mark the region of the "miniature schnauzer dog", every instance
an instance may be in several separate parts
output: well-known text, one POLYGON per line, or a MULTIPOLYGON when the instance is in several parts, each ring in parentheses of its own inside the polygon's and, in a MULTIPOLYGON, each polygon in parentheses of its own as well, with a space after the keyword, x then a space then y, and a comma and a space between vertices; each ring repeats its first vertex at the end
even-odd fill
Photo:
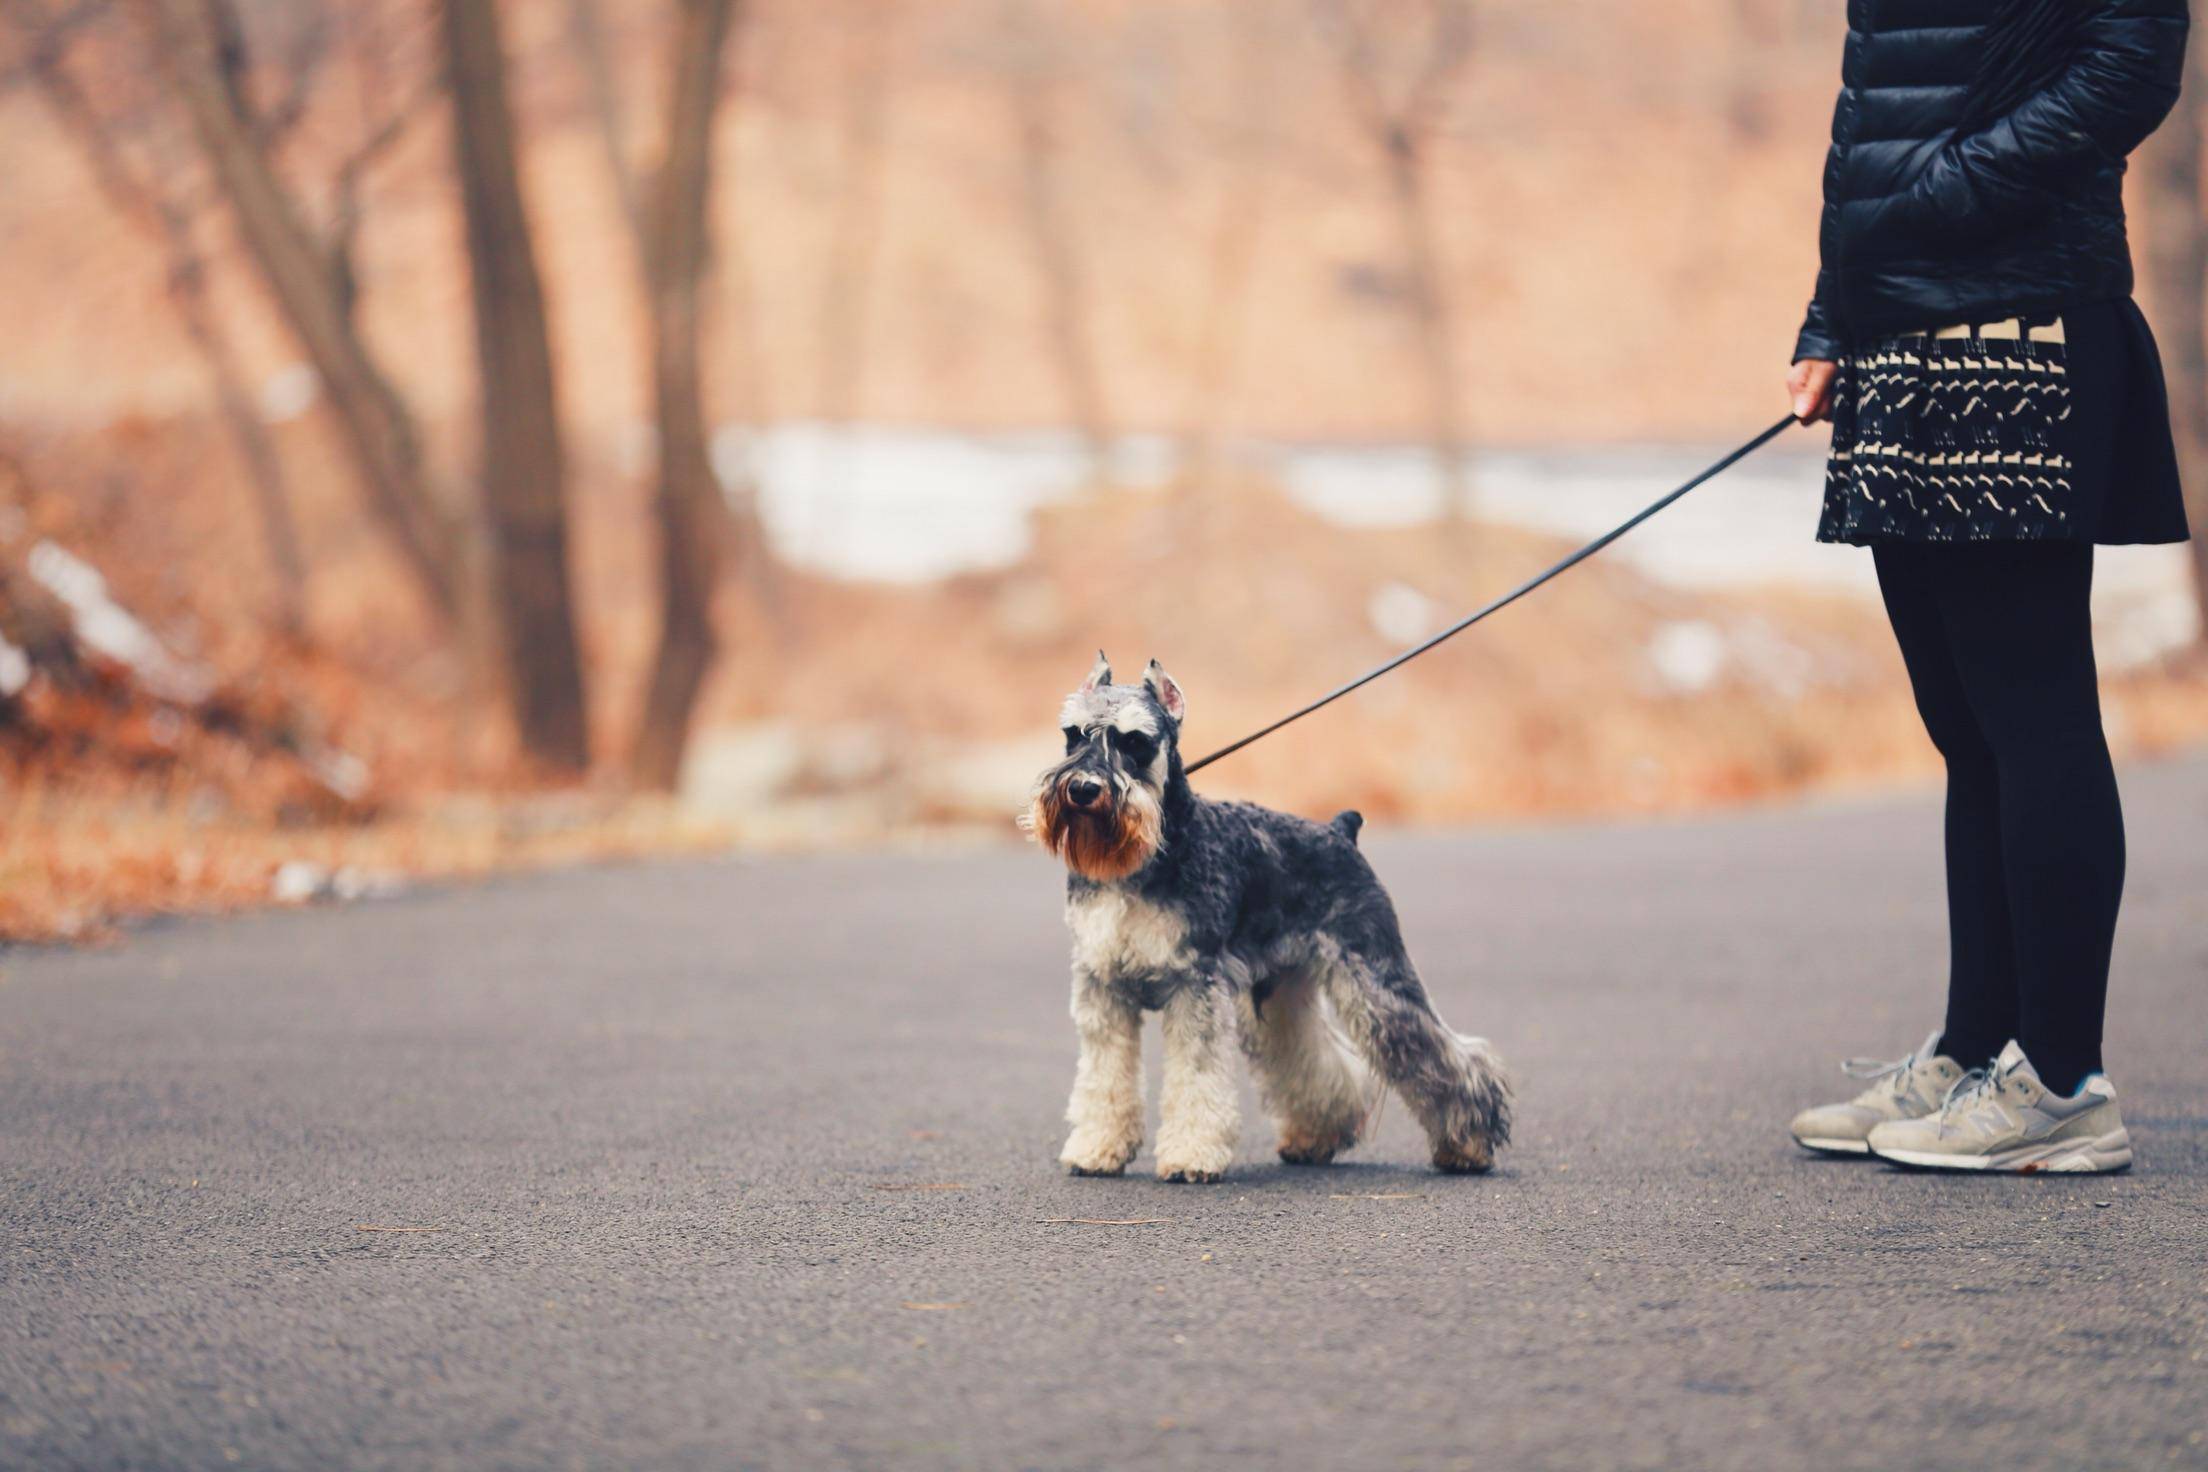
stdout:
POLYGON ((1145 1133, 1140 1030, 1144 1010, 1163 1013, 1165 1081, 1155 1169, 1168 1182, 1220 1180, 1236 1148, 1238 1100, 1230 1062, 1238 1038, 1279 1127, 1279 1158, 1291 1164, 1322 1165, 1357 1142, 1385 1084, 1395 1087, 1427 1133, 1438 1170, 1485 1172, 1510 1133, 1511 1084, 1486 1041, 1457 1034, 1438 1017, 1406 952, 1390 900, 1356 845, 1361 815, 1347 811, 1323 825, 1246 803, 1207 800, 1191 790, 1177 745, 1187 703, 1179 687, 1154 660, 1138 685, 1117 685, 1103 654, 1060 712, 1067 755, 1038 778, 1025 826, 1068 867, 1067 919, 1074 939, 1072 1009, 1080 1050, 1061 1162, 1075 1175, 1120 1175, 1137 1153, 1145 1133))

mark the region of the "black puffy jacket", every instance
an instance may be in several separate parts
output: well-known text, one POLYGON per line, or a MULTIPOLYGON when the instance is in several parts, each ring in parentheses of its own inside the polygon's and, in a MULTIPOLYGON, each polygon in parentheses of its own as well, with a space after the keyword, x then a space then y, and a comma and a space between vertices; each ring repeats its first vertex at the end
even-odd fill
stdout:
POLYGON ((1956 133, 1979 54, 2002 0, 1849 0, 1843 75, 1825 173, 1818 286, 1796 347, 1796 357, 1835 358, 1848 339, 2075 306, 2127 296, 2133 281, 2121 191, 2126 157, 2166 116, 2179 93, 2188 23, 2187 0, 2046 0, 2087 9, 2076 56, 2052 83, 1985 125, 1956 133))

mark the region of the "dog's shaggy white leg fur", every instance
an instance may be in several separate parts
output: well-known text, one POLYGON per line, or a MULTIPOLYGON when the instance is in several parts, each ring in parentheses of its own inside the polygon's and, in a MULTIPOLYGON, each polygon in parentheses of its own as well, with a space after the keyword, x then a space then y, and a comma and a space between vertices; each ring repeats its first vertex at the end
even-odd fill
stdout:
POLYGON ((1227 987, 1201 983, 1175 992, 1163 1008, 1164 1082, 1157 1153, 1157 1176, 1167 1181, 1208 1182, 1219 1180, 1232 1160, 1239 1132, 1239 1107, 1233 1063, 1237 1051, 1235 1005, 1227 987))
POLYGON ((1262 1096, 1278 1125, 1280 1159, 1291 1164, 1321 1165, 1355 1145, 1376 1093, 1374 1080, 1331 1014, 1331 1007, 1315 975, 1308 971, 1281 977, 1259 1010, 1243 999, 1243 1042, 1259 1081, 1262 1096))
POLYGON ((1060 1155, 1061 1164, 1077 1175, 1119 1175, 1132 1160, 1143 1142, 1144 1106, 1139 1008, 1104 984, 1078 971, 1074 978, 1071 1009, 1079 1040, 1078 1071, 1066 1115, 1072 1131, 1060 1155))

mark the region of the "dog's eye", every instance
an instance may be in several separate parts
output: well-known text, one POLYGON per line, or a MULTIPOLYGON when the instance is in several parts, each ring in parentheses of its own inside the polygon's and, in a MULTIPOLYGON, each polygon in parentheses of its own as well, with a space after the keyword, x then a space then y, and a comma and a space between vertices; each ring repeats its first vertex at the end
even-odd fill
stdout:
POLYGON ((1084 741, 1084 735, 1080 728, 1072 726, 1062 728, 1062 733, 1065 739, 1065 749, 1069 755, 1077 749, 1084 741))
POLYGON ((1138 732, 1115 732, 1111 738, 1116 749, 1134 765, 1145 766, 1154 758, 1157 749, 1156 742, 1148 735, 1138 732))

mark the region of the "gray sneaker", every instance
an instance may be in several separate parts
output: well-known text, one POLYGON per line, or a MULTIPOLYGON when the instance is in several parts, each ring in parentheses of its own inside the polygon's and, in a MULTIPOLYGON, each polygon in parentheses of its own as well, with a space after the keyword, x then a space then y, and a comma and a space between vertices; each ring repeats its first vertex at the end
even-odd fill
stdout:
POLYGON ((1870 1084, 1851 1101, 1810 1108, 1796 1115, 1789 1126, 1795 1142, 1808 1149, 1825 1153, 1868 1155, 1871 1129, 1886 1122, 1919 1118, 1937 1110, 1952 1087, 1966 1075, 1962 1066, 1952 1058, 1934 1052, 1941 1034, 1935 1029, 1914 1052, 1891 1062, 1852 1058, 1841 1065, 1844 1073, 1870 1084))
POLYGON ((2102 1073, 2089 1076, 2075 1094, 2065 1099, 2047 1090, 2019 1046, 2012 1040, 1988 1068, 1971 1070, 1934 1115, 1879 1124, 1868 1135, 1874 1154, 1896 1163, 1919 1168, 2026 1173, 2106 1173, 2127 1170, 2134 1160, 2128 1133, 2121 1120, 2113 1084, 2102 1073))

